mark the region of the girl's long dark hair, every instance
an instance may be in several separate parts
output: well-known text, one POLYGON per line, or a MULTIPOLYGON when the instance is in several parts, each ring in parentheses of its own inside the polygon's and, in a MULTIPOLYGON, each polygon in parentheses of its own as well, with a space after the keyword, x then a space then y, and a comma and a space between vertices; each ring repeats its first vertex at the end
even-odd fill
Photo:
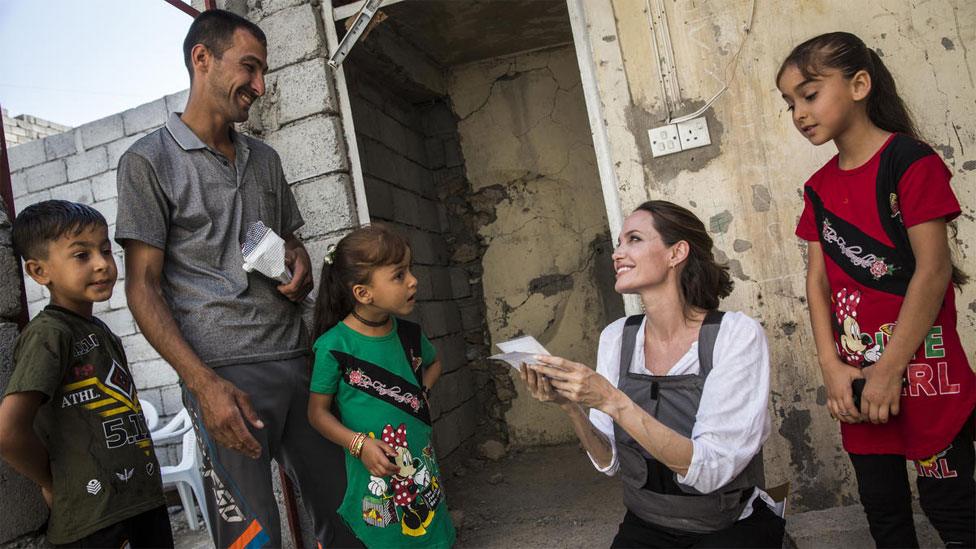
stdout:
POLYGON ((315 307, 314 322, 314 338, 318 337, 336 325, 352 312, 356 302, 352 292, 353 285, 368 283, 374 270, 380 267, 397 264, 404 260, 409 252, 409 245, 406 239, 384 224, 376 223, 353 230, 339 241, 335 249, 323 263, 315 307))
MULTIPOLYGON (((782 63, 775 78, 778 83, 784 71, 790 66, 795 66, 805 78, 814 78, 823 74, 824 69, 839 70, 847 80, 862 70, 867 72, 871 80, 871 89, 867 98, 866 113, 872 123, 879 128, 888 132, 904 134, 921 141, 920 133, 908 108, 897 92, 896 84, 890 72, 876 52, 870 48, 856 35, 845 32, 831 32, 814 37, 796 46, 782 63)), ((964 285, 969 277, 952 262, 952 283, 957 287, 964 285)), ((957 228, 950 222, 949 233, 950 243, 955 237, 957 228)))
POLYGON ((708 311, 718 308, 720 300, 730 294, 734 285, 729 274, 727 266, 716 262, 713 252, 713 241, 702 222, 694 213, 672 202, 660 200, 652 200, 639 205, 635 211, 640 210, 650 213, 655 230, 659 233, 665 245, 670 246, 682 240, 689 244, 689 252, 680 276, 680 287, 685 307, 694 307, 708 311))
POLYGON ((796 46, 782 63, 776 77, 777 83, 787 67, 796 66, 805 78, 814 78, 822 75, 825 69, 839 70, 848 80, 863 69, 870 76, 871 86, 866 105, 867 115, 875 126, 889 132, 905 134, 920 140, 920 134, 908 108, 898 94, 895 82, 890 72, 876 52, 870 48, 856 35, 845 32, 831 32, 814 37, 796 46))

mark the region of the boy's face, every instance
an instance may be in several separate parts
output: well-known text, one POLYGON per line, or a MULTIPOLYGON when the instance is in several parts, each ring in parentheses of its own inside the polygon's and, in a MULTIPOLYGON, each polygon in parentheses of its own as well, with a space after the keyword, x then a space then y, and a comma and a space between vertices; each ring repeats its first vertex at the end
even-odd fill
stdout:
POLYGON ((25 262, 25 270, 38 283, 47 287, 51 294, 51 303, 66 308, 83 316, 90 316, 93 302, 105 301, 111 297, 118 273, 106 227, 94 225, 82 229, 78 234, 68 233, 49 243, 47 259, 30 259, 25 262))

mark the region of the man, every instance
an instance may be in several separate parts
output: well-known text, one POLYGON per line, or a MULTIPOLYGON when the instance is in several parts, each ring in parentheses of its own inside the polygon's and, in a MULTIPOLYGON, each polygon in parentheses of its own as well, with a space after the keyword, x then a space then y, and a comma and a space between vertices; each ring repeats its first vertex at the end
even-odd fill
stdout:
POLYGON ((322 546, 356 544, 334 513, 345 490, 343 451, 314 432, 307 419, 308 379, 306 360, 308 345, 298 303, 312 290, 309 255, 293 232, 304 223, 274 150, 260 141, 236 132, 232 124, 246 121, 251 104, 265 93, 266 37, 259 27, 233 13, 212 9, 200 15, 190 27, 182 49, 192 83, 185 112, 171 115, 165 126, 136 142, 121 158, 118 171, 119 201, 116 238, 125 249, 126 293, 130 309, 146 339, 180 375, 185 404, 193 416, 203 451, 209 513, 216 547, 281 545, 280 521, 272 488, 269 460, 273 458, 297 481, 322 546), (286 262, 295 276, 285 285, 243 270, 240 246, 249 224, 260 220, 286 240, 286 262))

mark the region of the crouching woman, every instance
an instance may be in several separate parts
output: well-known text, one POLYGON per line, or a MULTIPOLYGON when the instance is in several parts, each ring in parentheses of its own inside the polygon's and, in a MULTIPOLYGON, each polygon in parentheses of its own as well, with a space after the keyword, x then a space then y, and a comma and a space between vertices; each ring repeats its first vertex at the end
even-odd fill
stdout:
POLYGON ((769 434, 769 359, 767 341, 760 323, 742 313, 718 311, 719 300, 729 294, 733 286, 726 267, 714 262, 711 240, 700 220, 688 210, 667 201, 650 201, 639 206, 625 221, 613 256, 617 293, 640 295, 645 314, 619 319, 604 329, 599 342, 597 370, 559 357, 537 357, 543 364, 523 365, 521 375, 535 399, 556 403, 567 413, 575 431, 598 471, 622 477, 626 513, 611 547, 781 547, 785 522, 771 510, 772 501, 764 491, 762 447, 769 434))

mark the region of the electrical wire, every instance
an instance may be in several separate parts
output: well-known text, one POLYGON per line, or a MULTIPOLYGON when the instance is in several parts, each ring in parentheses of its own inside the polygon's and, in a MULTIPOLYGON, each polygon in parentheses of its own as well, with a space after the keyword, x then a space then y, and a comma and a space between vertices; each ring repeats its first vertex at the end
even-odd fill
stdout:
MULTIPOLYGON (((743 31, 743 36, 740 44, 726 70, 726 80, 722 87, 698 110, 690 114, 673 119, 671 117, 671 111, 668 107, 667 118, 667 124, 684 122, 698 117, 708 110, 715 101, 727 90, 734 79, 740 55, 751 32, 754 21, 756 6, 756 0, 753 0, 750 10, 750 15, 747 25, 743 31)), ((667 34, 665 37, 670 48, 670 38, 667 34)))

